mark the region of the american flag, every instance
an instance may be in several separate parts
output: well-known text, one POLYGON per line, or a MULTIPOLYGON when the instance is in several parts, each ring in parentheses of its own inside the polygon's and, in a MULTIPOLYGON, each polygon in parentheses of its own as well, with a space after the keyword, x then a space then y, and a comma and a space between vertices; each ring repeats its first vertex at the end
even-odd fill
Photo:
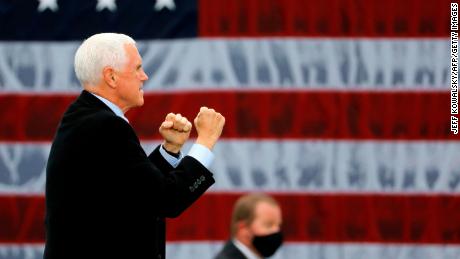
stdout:
POLYGON ((212 258, 229 236, 230 213, 234 202, 242 193, 257 191, 271 194, 280 201, 283 210, 285 243, 273 258, 382 259, 460 259, 460 137, 450 132, 450 2, 446 0, 141 0, 0 0, 0 259, 41 258, 44 240, 44 201, 45 167, 51 141, 61 115, 82 89, 73 73, 73 56, 82 40, 97 32, 116 32, 128 34, 137 40, 145 69, 150 78, 145 87, 145 105, 126 114, 148 152, 161 141, 157 129, 167 112, 181 113, 192 120, 201 106, 213 107, 224 115, 227 121, 222 139, 215 148, 216 159, 212 167, 217 183, 180 217, 167 222, 167 258, 212 258))

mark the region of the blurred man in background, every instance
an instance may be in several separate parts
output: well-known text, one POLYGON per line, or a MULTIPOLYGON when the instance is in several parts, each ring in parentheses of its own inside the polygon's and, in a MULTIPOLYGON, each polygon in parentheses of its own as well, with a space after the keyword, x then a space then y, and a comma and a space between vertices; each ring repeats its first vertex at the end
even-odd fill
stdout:
POLYGON ((80 96, 70 106, 63 116, 52 145, 47 166, 46 193, 46 234, 45 259, 80 258, 151 258, 159 259, 165 257, 165 217, 177 217, 206 191, 214 182, 212 174, 208 169, 213 157, 211 150, 220 136, 225 120, 222 115, 203 106, 194 121, 198 136, 188 155, 184 157, 180 151, 190 134, 192 124, 179 114, 169 113, 159 129, 164 141, 148 157, 144 151, 135 132, 124 115, 129 109, 143 105, 143 84, 148 78, 142 67, 142 61, 133 39, 123 34, 104 33, 94 35, 83 42, 75 54, 75 72, 84 89, 80 96))
POLYGON ((220 252, 216 255, 215 259, 257 259, 272 256, 281 245, 283 240, 281 231, 282 217, 281 209, 276 200, 269 196, 264 194, 248 194, 238 199, 234 206, 231 221, 231 240, 228 241, 220 252))

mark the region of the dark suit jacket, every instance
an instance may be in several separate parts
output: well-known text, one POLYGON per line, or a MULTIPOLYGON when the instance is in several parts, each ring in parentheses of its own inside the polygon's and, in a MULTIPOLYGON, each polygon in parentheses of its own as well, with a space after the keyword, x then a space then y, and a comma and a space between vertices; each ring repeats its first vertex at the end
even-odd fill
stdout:
POLYGON ((148 157, 144 152, 134 131, 127 122, 113 113, 105 104, 88 92, 84 91, 66 111, 60 123, 52 145, 47 166, 46 179, 46 234, 45 259, 88 258, 156 258, 165 258, 165 217, 177 217, 209 188, 215 182, 210 172, 196 160, 188 155, 183 158, 177 168, 173 169, 161 155, 158 146, 148 157))
POLYGON ((229 241, 227 241, 222 250, 216 255, 214 259, 247 259, 247 258, 234 244, 231 240, 229 241))

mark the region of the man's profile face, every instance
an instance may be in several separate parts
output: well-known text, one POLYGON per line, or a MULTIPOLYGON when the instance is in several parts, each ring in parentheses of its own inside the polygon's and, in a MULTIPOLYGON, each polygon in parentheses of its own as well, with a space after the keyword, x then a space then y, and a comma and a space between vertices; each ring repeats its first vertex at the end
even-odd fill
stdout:
POLYGON ((280 207, 276 205, 263 201, 261 201, 256 205, 255 210, 254 219, 250 225, 250 229, 253 235, 262 236, 272 234, 276 232, 280 231, 282 222, 282 215, 280 207))
POLYGON ((133 107, 137 107, 142 106, 144 102, 143 95, 143 84, 148 78, 144 71, 142 67, 142 59, 135 45, 133 44, 125 44, 125 53, 127 58, 127 62, 124 67, 121 71, 117 71, 118 79, 118 92, 120 98, 128 109, 133 107))

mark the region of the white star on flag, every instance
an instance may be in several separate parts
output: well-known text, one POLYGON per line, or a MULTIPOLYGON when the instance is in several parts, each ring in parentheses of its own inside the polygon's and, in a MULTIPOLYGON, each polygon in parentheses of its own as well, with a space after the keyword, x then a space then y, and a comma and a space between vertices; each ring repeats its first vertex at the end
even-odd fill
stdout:
POLYGON ((57 0, 37 0, 39 1, 39 5, 37 9, 40 12, 42 12, 46 10, 46 9, 50 9, 51 11, 56 12, 58 9, 57 0))
POLYGON ((112 12, 115 12, 117 8, 115 1, 116 0, 98 0, 96 8, 97 11, 101 11, 105 9, 107 9, 112 12))
POLYGON ((159 11, 163 9, 164 8, 166 8, 170 10, 174 10, 176 6, 175 5, 174 0, 156 0, 156 2, 154 8, 157 11, 159 11))

